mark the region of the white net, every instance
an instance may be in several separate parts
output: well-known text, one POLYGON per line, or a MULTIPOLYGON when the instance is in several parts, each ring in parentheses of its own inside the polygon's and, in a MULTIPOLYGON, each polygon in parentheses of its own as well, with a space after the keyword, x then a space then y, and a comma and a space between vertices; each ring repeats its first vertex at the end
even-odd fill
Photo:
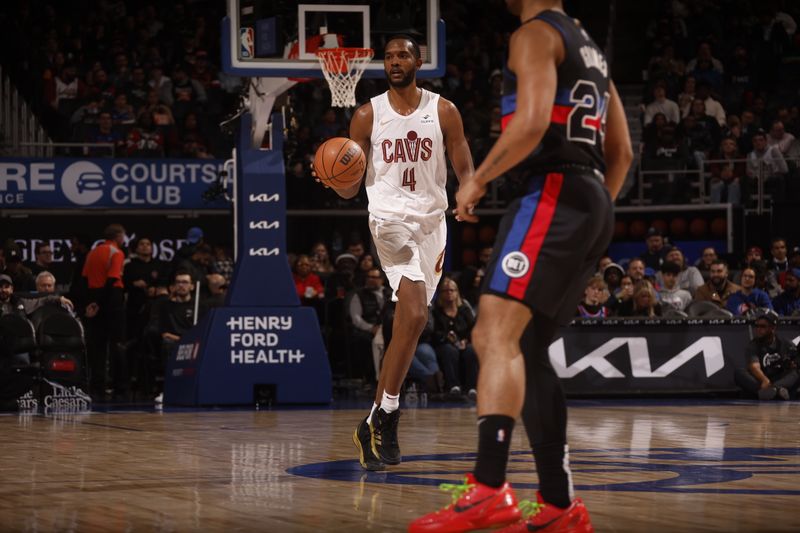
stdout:
POLYGON ((322 70, 331 90, 332 106, 339 107, 352 107, 356 105, 355 92, 356 86, 373 55, 373 50, 366 48, 336 48, 332 49, 318 49, 317 54, 322 70))

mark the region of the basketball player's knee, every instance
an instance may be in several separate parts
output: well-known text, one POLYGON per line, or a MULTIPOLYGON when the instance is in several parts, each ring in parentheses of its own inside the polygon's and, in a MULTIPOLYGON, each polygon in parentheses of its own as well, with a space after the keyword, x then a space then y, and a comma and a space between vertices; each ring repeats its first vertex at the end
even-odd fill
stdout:
POLYGON ((428 307, 416 306, 411 308, 410 308, 407 316, 409 327, 420 334, 423 332, 428 320, 428 307))

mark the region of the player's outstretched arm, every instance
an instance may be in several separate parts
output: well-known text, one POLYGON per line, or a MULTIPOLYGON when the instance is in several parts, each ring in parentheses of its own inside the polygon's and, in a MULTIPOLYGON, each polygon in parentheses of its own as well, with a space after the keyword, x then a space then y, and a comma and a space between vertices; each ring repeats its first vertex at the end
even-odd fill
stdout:
POLYGON ((613 200, 617 197, 623 185, 632 160, 633 154, 629 130, 622 103, 614 84, 609 82, 610 99, 607 114, 604 144, 604 152, 606 164, 605 184, 613 200))
POLYGON ((471 178, 474 173, 474 166, 469 145, 465 136, 462 118, 457 108, 451 101, 440 97, 438 105, 438 113, 443 134, 446 151, 459 183, 463 183, 467 179, 471 178))
MULTIPOLYGON (((370 141, 373 117, 373 109, 370 101, 357 109, 352 118, 350 125, 350 138, 360 146, 368 161, 370 157, 371 141, 370 141)), ((343 189, 334 189, 337 194, 341 197, 347 199, 354 198, 358 193, 364 176, 350 187, 343 189)))

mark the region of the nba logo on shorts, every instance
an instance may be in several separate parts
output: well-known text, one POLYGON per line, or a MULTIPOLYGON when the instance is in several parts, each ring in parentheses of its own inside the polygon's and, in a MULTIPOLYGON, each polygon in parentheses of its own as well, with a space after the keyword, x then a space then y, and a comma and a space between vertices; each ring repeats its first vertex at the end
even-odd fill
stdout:
POLYGON ((502 269, 505 274, 511 278, 519 278, 524 276, 529 271, 530 263, 527 256, 518 251, 514 251, 503 257, 501 264, 502 269))
POLYGON ((250 27, 242 27, 240 30, 240 55, 242 59, 249 59, 254 57, 254 30, 250 27))

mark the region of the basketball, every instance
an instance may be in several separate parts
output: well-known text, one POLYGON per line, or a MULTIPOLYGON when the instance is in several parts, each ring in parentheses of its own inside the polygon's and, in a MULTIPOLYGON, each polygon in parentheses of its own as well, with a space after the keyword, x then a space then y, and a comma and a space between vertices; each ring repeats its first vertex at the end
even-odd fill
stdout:
POLYGON ((614 240, 624 240, 627 236, 628 230, 626 222, 620 220, 616 220, 614 227, 614 240))
POLYGON ((669 233, 668 229, 669 229, 668 223, 662 219, 656 219, 651 222, 651 226, 657 229, 663 236, 669 233))
POLYGON ((707 237, 708 227, 708 223, 705 219, 701 218, 696 218, 691 221, 689 227, 689 231, 692 237, 696 239, 701 239, 707 237))
POLYGON ((712 236, 718 238, 724 238, 727 234, 727 222, 726 218, 722 217, 715 217, 711 222, 711 230, 712 236))
POLYGON ((630 238, 636 240, 644 238, 647 231, 648 225, 642 220, 638 219, 631 222, 628 229, 628 233, 630 238))
POLYGON ((316 152, 313 165, 315 173, 321 182, 327 186, 337 189, 347 188, 358 182, 363 176, 366 166, 366 160, 365 155, 359 145, 353 140, 343 137, 334 137, 325 141, 316 152))
POLYGON ((682 217, 678 217, 671 220, 670 225, 670 235, 674 238, 681 238, 685 237, 688 231, 688 223, 686 219, 682 217))

